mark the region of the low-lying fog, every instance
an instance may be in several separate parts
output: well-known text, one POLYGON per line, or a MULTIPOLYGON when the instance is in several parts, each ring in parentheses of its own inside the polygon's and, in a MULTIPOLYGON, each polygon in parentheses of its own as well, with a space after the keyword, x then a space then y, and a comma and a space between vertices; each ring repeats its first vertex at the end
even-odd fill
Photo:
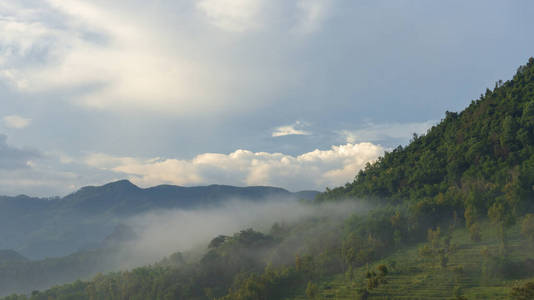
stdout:
POLYGON ((230 235, 244 229, 251 228, 258 231, 267 232, 274 223, 292 224, 310 217, 330 217, 334 219, 341 220, 354 213, 367 211, 368 209, 362 205, 353 201, 349 202, 315 205, 289 200, 278 199, 259 203, 240 200, 227 201, 223 206, 191 210, 176 210, 154 211, 128 219, 125 223, 133 229, 137 236, 135 240, 126 245, 128 261, 121 262, 124 269, 155 262, 172 253, 206 248, 207 244, 215 237, 219 235, 230 235))
MULTIPOLYGON (((125 219, 109 220, 127 226, 119 226, 124 231, 118 230, 102 244, 104 248, 84 251, 67 256, 52 259, 15 263, 0 265, 0 297, 14 293, 28 293, 34 290, 43 290, 55 285, 71 282, 77 279, 90 280, 95 274, 128 269, 155 263, 176 252, 182 252, 187 261, 192 262, 199 258, 207 251, 207 247, 211 240, 220 235, 230 236, 242 230, 250 228, 267 234, 275 223, 287 225, 278 228, 290 228, 298 223, 298 233, 289 235, 276 246, 276 264, 292 263, 295 253, 307 252, 306 247, 314 247, 318 244, 335 243, 336 235, 331 233, 339 228, 345 218, 356 213, 365 213, 370 209, 362 204, 354 201, 339 203, 319 204, 311 204, 290 199, 270 199, 261 201, 241 200, 229 200, 218 206, 186 210, 163 210, 153 211, 125 219), (305 222, 313 218, 321 218, 320 222, 305 222)), ((269 249, 268 253, 254 253, 260 259, 265 259, 274 254, 269 249)))

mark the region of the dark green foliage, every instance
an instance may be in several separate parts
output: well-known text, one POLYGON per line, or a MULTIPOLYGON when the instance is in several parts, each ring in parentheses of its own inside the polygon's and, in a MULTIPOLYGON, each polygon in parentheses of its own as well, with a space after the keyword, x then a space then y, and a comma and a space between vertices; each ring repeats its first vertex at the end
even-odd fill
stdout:
POLYGON ((480 227, 478 224, 479 223, 473 223, 469 228, 470 237, 472 241, 476 242, 480 242, 482 239, 480 227))
POLYGON ((366 289, 362 289, 359 293, 360 300, 367 300, 369 298, 370 294, 368 290, 366 289))
MULTIPOLYGON (((444 119, 422 136, 415 135, 410 144, 405 147, 400 146, 367 166, 358 174, 353 182, 341 187, 330 190, 318 196, 319 201, 342 199, 349 197, 369 199, 373 201, 385 201, 389 203, 409 202, 413 204, 415 212, 426 215, 436 221, 452 216, 453 211, 466 211, 466 221, 469 228, 474 221, 478 213, 484 216, 493 205, 501 205, 511 215, 534 209, 530 199, 534 197, 534 110, 534 59, 530 59, 527 65, 520 68, 512 80, 497 85, 494 90, 489 90, 461 113, 447 112, 444 119)), ((507 225, 510 220, 504 214, 499 222, 507 225)))
POLYGON ((511 298, 517 300, 529 300, 534 299, 534 282, 527 282, 527 283, 513 287, 511 295, 511 298))
POLYGON ((318 297, 319 291, 317 285, 310 281, 308 284, 305 292, 308 299, 315 299, 318 297))
POLYGON ((459 300, 467 300, 467 298, 462 295, 462 292, 460 287, 456 286, 453 291, 454 298, 452 299, 459 300))
POLYGON ((485 279, 517 279, 534 274, 534 263, 531 259, 521 260, 513 260, 506 256, 492 254, 486 247, 481 253, 484 258, 481 268, 482 274, 485 279))
MULTIPOLYGON (((325 192, 316 198, 320 201, 357 198, 383 205, 368 214, 350 216, 341 227, 319 218, 292 225, 274 224, 269 235, 249 229, 230 236, 219 236, 212 240, 206 252, 198 262, 186 264, 178 253, 153 266, 99 276, 88 282, 77 282, 29 295, 30 300, 51 299, 162 299, 280 300, 306 296, 310 299, 320 298, 329 287, 323 284, 326 278, 340 278, 353 295, 365 299, 387 295, 389 284, 400 277, 412 277, 406 284, 415 287, 425 282, 447 281, 451 286, 438 296, 465 300, 459 286, 465 287, 464 279, 476 278, 509 286, 504 280, 525 278, 534 274, 534 261, 518 254, 517 238, 510 248, 517 255, 497 255, 495 235, 506 251, 507 231, 512 228, 518 217, 533 210, 534 187, 534 58, 520 69, 511 81, 500 83, 461 113, 447 112, 443 120, 422 136, 415 135, 409 146, 396 148, 362 170, 353 182, 325 192), (411 257, 399 257, 399 267, 388 268, 385 264, 373 265, 399 248, 407 248, 427 240, 425 244, 412 247, 411 257), (463 234, 463 243, 458 250, 452 240, 452 231, 463 234), (457 229, 458 216, 464 216, 467 229, 457 229), (493 226, 486 226, 486 216, 492 221, 493 226), (486 227, 497 227, 497 235, 486 227), (480 242, 484 230, 484 249, 480 242), (468 255, 462 259, 455 251, 468 255), (407 265, 404 260, 413 262, 407 265)), ((533 284, 515 286, 511 295, 517 299, 532 299, 533 284)), ((532 221, 528 215, 523 222, 523 234, 530 237, 532 221)), ((10 300, 27 299, 23 296, 12 296, 10 300)))
POLYGON ((532 243, 534 243, 534 214, 527 214, 524 218, 521 224, 521 231, 522 235, 526 238, 532 243))
POLYGON ((382 264, 378 266, 377 269, 379 271, 379 275, 382 276, 386 276, 388 273, 388 269, 386 265, 382 264))

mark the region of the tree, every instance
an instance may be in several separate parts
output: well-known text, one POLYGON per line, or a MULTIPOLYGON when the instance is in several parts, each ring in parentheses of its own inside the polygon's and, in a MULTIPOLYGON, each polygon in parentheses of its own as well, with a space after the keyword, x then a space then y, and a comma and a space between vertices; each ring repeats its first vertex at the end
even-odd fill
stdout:
POLYGON ((388 273, 388 269, 386 265, 384 264, 380 264, 377 268, 378 272, 379 270, 379 275, 383 277, 387 275, 388 273))
POLYGON ((359 291, 359 296, 360 300, 367 300, 369 298, 370 294, 368 290, 364 288, 359 291))
POLYGON ((455 298, 453 299, 460 300, 467 300, 467 298, 462 295, 462 291, 460 286, 455 286, 453 290, 453 294, 455 298))
POLYGON ((431 245, 433 251, 437 251, 440 246, 440 238, 441 232, 440 227, 438 227, 434 230, 430 229, 429 228, 427 234, 427 238, 431 245))
POLYGON ((472 224, 476 222, 476 217, 477 215, 476 210, 473 205, 469 205, 465 210, 464 215, 465 220, 467 229, 468 228, 470 228, 472 224))
POLYGON ((447 267, 449 259, 448 260, 448 255, 444 252, 446 251, 439 251, 439 259, 440 267, 443 268, 443 269, 447 267))
POLYGON ((423 247, 419 248, 418 252, 420 257, 424 260, 422 261, 428 261, 426 260, 432 259, 433 255, 433 251, 432 250, 428 245, 424 245, 423 247))
POLYGON ((480 242, 482 239, 480 225, 479 227, 478 223, 474 223, 469 227, 470 239, 475 242, 480 242))
POLYGON ((519 300, 527 300, 534 299, 534 282, 530 281, 532 282, 528 282, 523 285, 518 285, 513 287, 512 290, 511 295, 512 299, 519 300))
POLYGON ((522 223, 521 226, 521 234, 531 242, 534 243, 534 214, 527 214, 524 218, 522 223))
POLYGON ((506 229, 511 226, 515 223, 515 219, 511 210, 506 208, 504 204, 500 202, 496 202, 490 207, 488 211, 488 215, 492 223, 497 226, 499 237, 501 242, 500 249, 503 256, 506 252, 506 229))
POLYGON ((317 298, 319 294, 319 290, 317 286, 317 285, 310 281, 309 281, 305 292, 308 299, 315 299, 317 298))

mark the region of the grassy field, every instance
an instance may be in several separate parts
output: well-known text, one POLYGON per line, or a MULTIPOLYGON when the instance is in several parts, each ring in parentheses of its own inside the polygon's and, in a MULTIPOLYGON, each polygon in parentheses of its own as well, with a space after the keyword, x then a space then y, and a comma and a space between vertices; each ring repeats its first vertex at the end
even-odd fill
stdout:
MULTIPOLYGON (((368 299, 462 299, 455 296, 460 295, 468 299, 509 299, 511 286, 534 278, 520 277, 504 279, 500 276, 493 276, 484 271, 488 255, 499 256, 500 243, 494 226, 488 223, 482 223, 482 242, 474 242, 470 240, 468 231, 463 228, 459 228, 453 231, 451 245, 455 245, 456 250, 449 254, 449 259, 446 267, 441 267, 437 256, 424 259, 419 256, 419 249, 429 243, 422 243, 418 245, 404 248, 381 260, 369 265, 369 270, 376 270, 377 265, 384 264, 388 266, 390 272, 384 277, 385 281, 377 287, 371 290, 368 299)), ((352 283, 345 275, 340 275, 318 283, 320 291, 319 299, 361 299, 357 290, 367 287, 367 280, 364 276, 367 272, 367 266, 357 269, 352 283)), ((506 254, 509 259, 514 262, 523 262, 528 258, 534 258, 534 248, 522 239, 519 232, 519 224, 507 231, 508 240, 506 254)), ((304 296, 290 298, 294 300, 309 299, 304 296)))

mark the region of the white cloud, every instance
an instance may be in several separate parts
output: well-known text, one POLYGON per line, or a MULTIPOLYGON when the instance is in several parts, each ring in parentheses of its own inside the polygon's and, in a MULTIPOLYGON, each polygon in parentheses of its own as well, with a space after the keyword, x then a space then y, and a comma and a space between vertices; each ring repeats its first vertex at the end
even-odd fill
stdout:
MULTIPOLYGON (((125 8, 121 2, 86 1, 80 0, 48 0, 32 6, 21 3, 3 4, 0 8, 0 78, 21 92, 34 94, 48 91, 69 90, 79 93, 68 100, 93 108, 112 110, 130 109, 187 115, 192 112, 210 113, 233 112, 264 104, 274 99, 273 94, 294 83, 292 71, 280 65, 274 66, 266 61, 256 59, 254 66, 243 60, 243 53, 234 49, 234 42, 229 43, 233 32, 243 32, 258 28, 272 29, 272 20, 285 19, 289 20, 298 19, 297 23, 283 25, 301 27, 301 23, 315 23, 313 9, 304 4, 297 10, 283 2, 272 3, 264 0, 199 0, 192 7, 182 4, 186 8, 172 26, 155 18, 140 18, 137 12, 125 8), (216 33, 202 25, 202 19, 220 28, 224 31, 216 33), (263 9, 268 4, 279 9, 263 9)), ((146 14, 153 13, 161 16, 162 11, 152 12, 148 9, 146 14)), ((278 33, 285 34, 292 28, 285 28, 278 33)))
POLYGON ((226 31, 232 31, 241 32, 254 29, 260 26, 259 22, 261 9, 263 2, 262 0, 201 0, 197 2, 197 8, 203 12, 212 24, 226 31))
POLYGON ((8 170, 25 169, 33 166, 32 160, 40 157, 40 155, 37 151, 25 149, 14 147, 8 144, 6 135, 0 134, 0 170, 8 170))
POLYGON ((133 182, 142 186, 149 186, 165 183, 181 185, 220 184, 243 185, 269 185, 285 187, 292 190, 311 189, 323 189, 328 186, 338 186, 352 180, 359 170, 364 167, 367 162, 376 160, 383 152, 382 147, 369 143, 350 144, 334 146, 327 150, 317 150, 296 156, 279 153, 253 152, 246 150, 237 150, 229 154, 207 153, 198 155, 190 160, 151 158, 153 159, 143 159, 131 157, 117 157, 99 153, 90 155, 84 160, 90 166, 125 174, 133 182))
POLYGON ((306 124, 299 121, 298 121, 294 123, 296 124, 282 126, 275 128, 275 129, 272 133, 272 137, 278 137, 292 135, 309 135, 312 133, 310 132, 302 129, 306 126, 306 124))
POLYGON ((26 92, 39 92, 49 90, 82 87, 90 85, 99 86, 80 96, 77 102, 90 106, 100 108, 114 108, 128 106, 156 109, 182 103, 179 110, 187 110, 184 99, 206 98, 207 94, 197 93, 200 81, 204 82, 205 68, 194 61, 172 55, 168 49, 161 49, 157 46, 162 43, 157 33, 149 31, 127 15, 121 16, 115 15, 103 8, 81 1, 62 1, 50 0, 54 13, 65 15, 64 27, 57 28, 44 20, 37 22, 18 15, 0 22, 0 43, 7 45, 8 57, 0 67, 0 75, 20 90, 26 92), (14 61, 21 60, 32 55, 26 49, 40 48, 46 51, 47 56, 42 64, 33 65, 19 64, 12 65, 14 61), (105 42, 94 41, 86 37, 89 33, 101 35, 105 42))
POLYGON ((402 123, 389 123, 379 124, 369 123, 363 128, 355 130, 345 130, 338 132, 344 138, 347 143, 355 143, 364 141, 373 142, 386 141, 403 142, 407 141, 411 138, 413 133, 423 134, 437 122, 429 120, 424 122, 402 123))
POLYGON ((3 116, 4 125, 9 128, 11 128, 20 129, 25 128, 30 125, 31 121, 32 120, 28 118, 24 118, 18 115, 9 115, 4 117, 3 116))
POLYGON ((330 2, 327 0, 299 0, 297 3, 298 13, 297 17, 298 21, 293 30, 293 32, 306 34, 311 33, 317 30, 326 17, 330 2))

